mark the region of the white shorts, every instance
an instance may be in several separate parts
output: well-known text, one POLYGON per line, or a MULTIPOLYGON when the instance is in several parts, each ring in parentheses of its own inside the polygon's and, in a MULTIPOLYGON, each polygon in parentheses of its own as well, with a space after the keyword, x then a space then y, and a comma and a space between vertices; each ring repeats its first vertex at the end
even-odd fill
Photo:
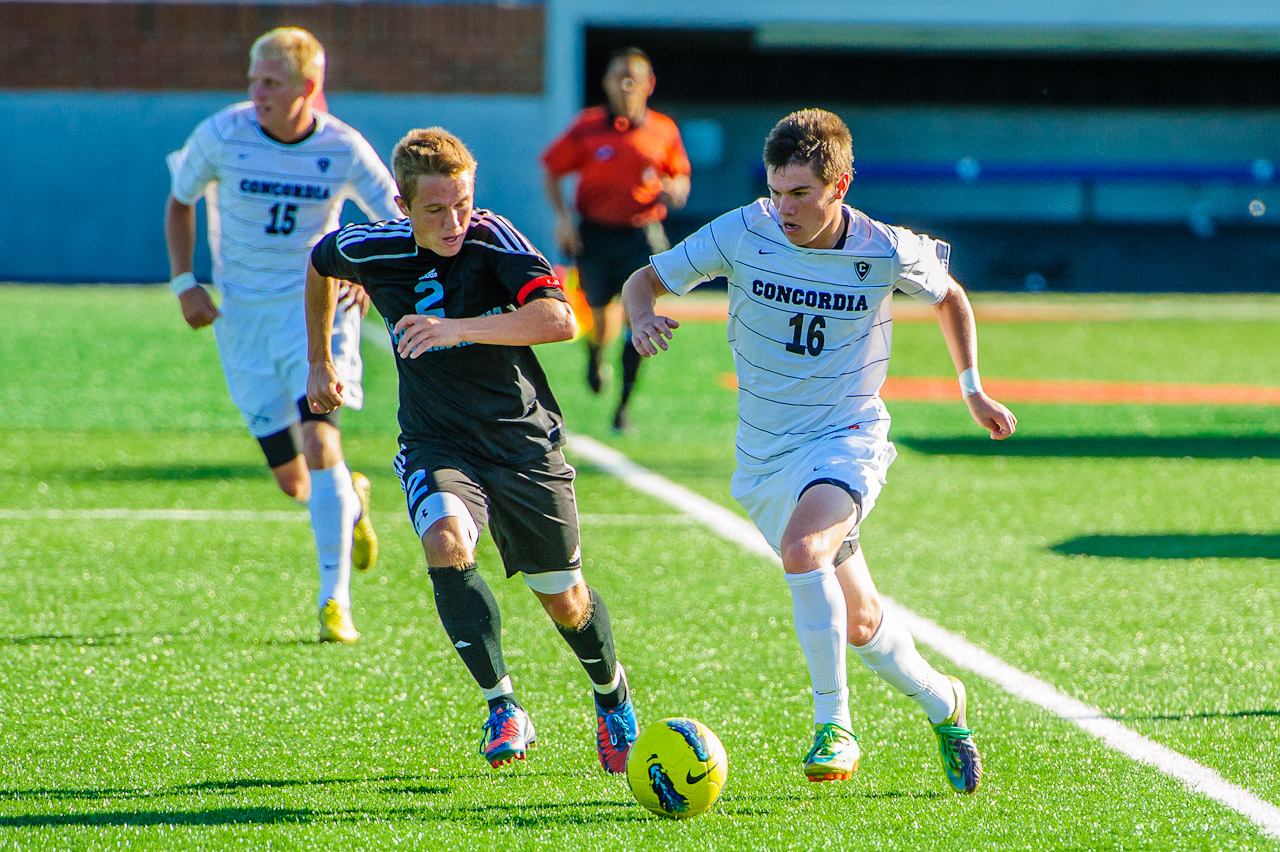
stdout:
MULTIPOLYGON (((896 457, 896 449, 891 442, 871 436, 849 434, 821 440, 795 451, 784 467, 772 473, 758 475, 735 471, 731 481, 731 495, 740 503, 776 552, 780 552, 780 542, 801 494, 810 484, 820 480, 831 480, 841 483, 861 496, 862 519, 869 514, 886 480, 888 469, 896 457)), ((850 539, 858 537, 855 529, 850 539)))
MULTIPOLYGON (((308 373, 305 303, 299 294, 287 299, 247 304, 224 298, 219 308, 222 315, 213 324, 219 354, 230 395, 253 435, 259 438, 281 431, 299 420, 297 401, 305 396, 308 373)), ((344 386, 344 407, 360 409, 363 401, 359 309, 336 313, 331 341, 336 365, 344 386)))

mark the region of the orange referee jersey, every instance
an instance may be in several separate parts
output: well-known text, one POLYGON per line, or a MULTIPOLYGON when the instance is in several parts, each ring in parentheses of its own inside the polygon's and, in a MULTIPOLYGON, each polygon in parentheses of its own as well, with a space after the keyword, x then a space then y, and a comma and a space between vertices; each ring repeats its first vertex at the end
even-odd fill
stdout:
POLYGON ((661 178, 690 174, 690 164, 675 122, 667 116, 650 109, 638 125, 633 125, 625 118, 612 116, 604 106, 583 110, 568 129, 542 153, 542 162, 549 173, 557 179, 573 172, 580 173, 575 202, 578 213, 585 219, 599 224, 636 227, 666 218, 666 207, 656 201, 661 190, 661 178))

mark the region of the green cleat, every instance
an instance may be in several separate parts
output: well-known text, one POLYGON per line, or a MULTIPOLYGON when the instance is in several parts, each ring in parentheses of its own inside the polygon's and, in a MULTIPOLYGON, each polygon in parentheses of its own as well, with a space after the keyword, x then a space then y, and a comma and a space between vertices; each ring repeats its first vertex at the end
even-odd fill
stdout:
POLYGON ((375 564, 378 554, 378 540, 371 521, 370 499, 371 483, 363 473, 351 472, 352 483, 360 502, 361 512, 353 528, 352 537, 352 565, 356 570, 367 571, 375 564))
POLYGON ((966 713, 967 709, 966 689, 960 680, 952 676, 947 676, 953 687, 956 700, 955 710, 948 718, 932 727, 937 736, 945 772, 948 780, 957 792, 972 793, 979 786, 982 772, 980 755, 972 737, 973 731, 967 727, 966 713))
POLYGON ((857 768, 860 755, 859 740, 857 736, 835 723, 823 723, 815 726, 814 744, 804 759, 804 773, 810 782, 819 782, 849 779, 857 768))

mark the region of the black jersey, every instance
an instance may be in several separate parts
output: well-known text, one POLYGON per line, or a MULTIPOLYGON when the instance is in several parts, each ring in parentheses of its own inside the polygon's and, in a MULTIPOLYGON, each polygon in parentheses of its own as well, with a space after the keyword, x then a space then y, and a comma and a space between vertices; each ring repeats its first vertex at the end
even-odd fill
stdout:
MULTIPOLYGON (((408 219, 349 225, 324 237, 312 251, 312 264, 320 274, 362 284, 390 330, 404 316, 412 313, 462 319, 511 311, 535 298, 565 299, 562 286, 547 261, 508 220, 489 211, 476 208, 460 252, 447 258, 416 245, 408 219)), ((399 375, 401 442, 407 445, 440 444, 498 463, 517 463, 541 456, 563 444, 563 416, 531 347, 464 343, 456 346, 433 348, 413 359, 395 357, 399 375)))

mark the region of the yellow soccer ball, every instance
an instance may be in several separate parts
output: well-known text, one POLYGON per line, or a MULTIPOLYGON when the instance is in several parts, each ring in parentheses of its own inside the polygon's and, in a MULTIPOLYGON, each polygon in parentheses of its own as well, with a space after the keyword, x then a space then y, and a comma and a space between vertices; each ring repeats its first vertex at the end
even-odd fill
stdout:
POLYGON ((705 812, 716 802, 727 780, 728 757, 716 734, 697 720, 674 716, 648 725, 631 747, 626 766, 627 781, 637 801, 655 814, 680 819, 693 817, 705 812))

